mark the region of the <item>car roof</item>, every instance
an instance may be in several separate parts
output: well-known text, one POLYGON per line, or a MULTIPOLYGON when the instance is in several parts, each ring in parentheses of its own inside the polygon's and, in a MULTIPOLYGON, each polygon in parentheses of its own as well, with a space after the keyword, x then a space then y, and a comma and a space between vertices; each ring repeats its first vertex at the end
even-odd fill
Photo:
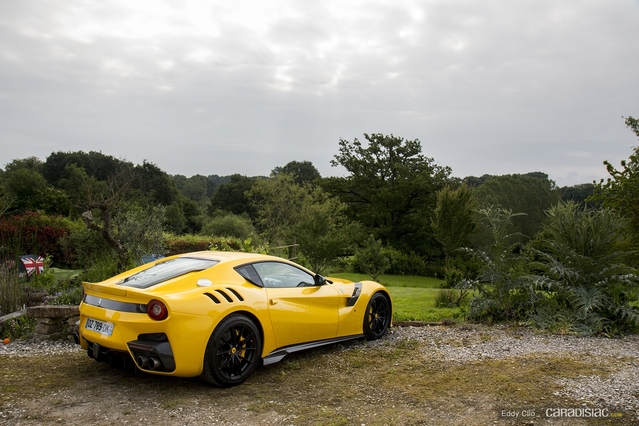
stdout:
POLYGON ((244 261, 248 262, 253 261, 274 261, 289 262, 285 259, 278 257, 256 253, 221 251, 201 251, 197 252, 183 253, 176 257, 192 257, 216 260, 220 262, 236 261, 240 262, 244 261))

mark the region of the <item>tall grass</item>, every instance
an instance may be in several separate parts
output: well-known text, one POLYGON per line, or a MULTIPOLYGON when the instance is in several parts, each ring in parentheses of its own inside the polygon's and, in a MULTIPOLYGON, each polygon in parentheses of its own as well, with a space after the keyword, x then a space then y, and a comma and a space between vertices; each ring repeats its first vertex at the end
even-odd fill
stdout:
POLYGON ((23 283, 20 281, 17 269, 13 268, 9 265, 0 265, 0 315, 5 315, 18 310, 26 303, 27 297, 23 283))

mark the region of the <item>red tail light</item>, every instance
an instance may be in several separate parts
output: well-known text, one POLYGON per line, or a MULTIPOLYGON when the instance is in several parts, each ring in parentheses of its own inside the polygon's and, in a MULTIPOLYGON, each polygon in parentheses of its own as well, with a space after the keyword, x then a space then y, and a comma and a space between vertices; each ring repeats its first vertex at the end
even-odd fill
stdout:
POLYGON ((147 313, 150 318, 157 321, 164 320, 168 315, 168 311, 166 305, 162 302, 158 300, 151 300, 147 305, 147 313))

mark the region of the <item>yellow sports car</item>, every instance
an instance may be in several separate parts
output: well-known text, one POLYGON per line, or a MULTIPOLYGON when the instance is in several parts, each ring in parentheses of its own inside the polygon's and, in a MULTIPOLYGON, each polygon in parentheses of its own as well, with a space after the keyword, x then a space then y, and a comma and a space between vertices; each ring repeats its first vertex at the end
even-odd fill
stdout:
POLYGON ((354 282, 338 279, 327 279, 285 259, 265 255, 246 253, 203 251, 164 258, 136 268, 99 283, 84 283, 77 340, 91 357, 99 361, 111 361, 117 357, 149 373, 186 377, 200 376, 208 382, 222 386, 232 386, 243 382, 261 362, 265 365, 277 362, 292 352, 362 337, 372 340, 383 336, 392 323, 392 302, 388 291, 380 284, 370 281, 354 282))

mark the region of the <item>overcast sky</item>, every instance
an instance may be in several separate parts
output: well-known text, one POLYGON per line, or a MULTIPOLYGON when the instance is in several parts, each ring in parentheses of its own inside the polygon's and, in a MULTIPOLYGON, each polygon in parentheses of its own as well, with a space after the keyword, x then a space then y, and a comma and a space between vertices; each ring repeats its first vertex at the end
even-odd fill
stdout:
POLYGON ((42 160, 55 151, 99 151, 137 164, 146 159, 170 174, 268 175, 273 168, 294 161, 311 161, 323 176, 344 175, 345 170, 329 166, 341 139, 364 141, 363 133, 383 133, 421 141, 424 154, 451 168, 455 177, 544 171, 562 187, 606 177, 604 159, 618 165, 639 143, 621 116, 639 116, 639 0, 338 0, 238 0, 232 1, 122 0, 0 0, 0 168, 14 159, 35 156, 42 160))

